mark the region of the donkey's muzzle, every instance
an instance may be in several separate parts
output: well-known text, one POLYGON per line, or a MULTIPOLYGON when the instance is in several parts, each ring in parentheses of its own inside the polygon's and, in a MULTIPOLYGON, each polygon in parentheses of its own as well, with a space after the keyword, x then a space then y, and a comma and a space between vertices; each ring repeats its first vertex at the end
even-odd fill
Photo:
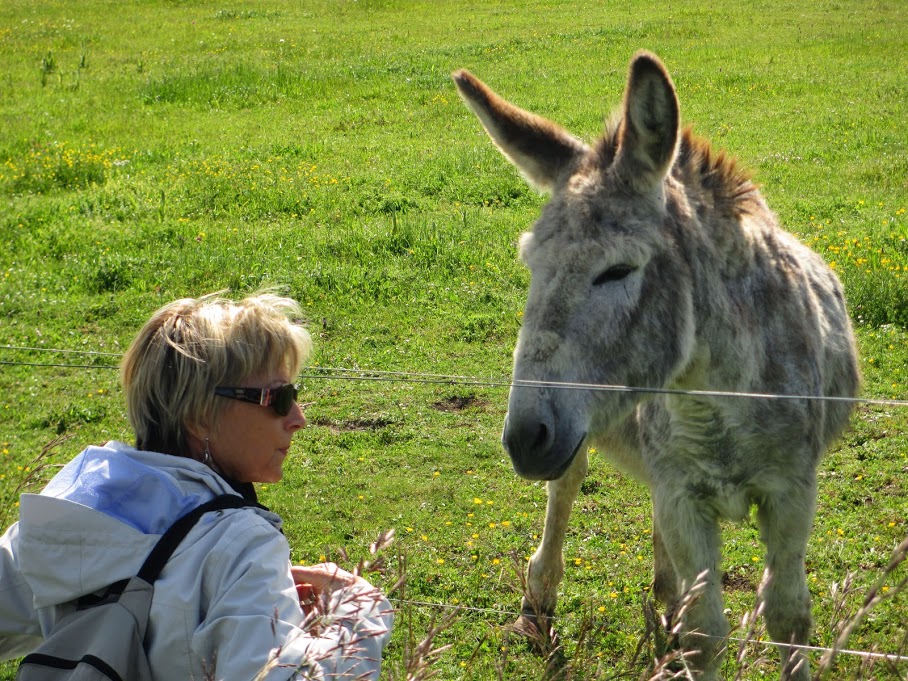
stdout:
POLYGON ((505 420, 502 436, 502 442, 511 459, 514 470, 521 477, 532 480, 552 480, 560 478, 569 467, 580 448, 585 436, 581 437, 567 449, 557 442, 555 430, 552 423, 538 418, 513 418, 510 413, 505 420))

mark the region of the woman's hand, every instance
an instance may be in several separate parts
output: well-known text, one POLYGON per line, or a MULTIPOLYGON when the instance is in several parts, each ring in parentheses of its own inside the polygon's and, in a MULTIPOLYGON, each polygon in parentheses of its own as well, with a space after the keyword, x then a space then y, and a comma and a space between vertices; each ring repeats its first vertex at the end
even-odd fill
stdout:
POLYGON ((331 613, 324 613, 323 609, 328 603, 330 597, 334 592, 353 587, 360 587, 352 597, 357 599, 363 598, 370 602, 380 597, 380 593, 366 580, 342 569, 333 563, 324 563, 311 566, 291 566, 291 572, 296 586, 301 608, 307 618, 331 613))
POLYGON ((342 569, 333 563, 324 563, 312 566, 291 566, 291 572, 296 584, 308 584, 318 593, 332 593, 339 589, 353 585, 364 580, 342 569))

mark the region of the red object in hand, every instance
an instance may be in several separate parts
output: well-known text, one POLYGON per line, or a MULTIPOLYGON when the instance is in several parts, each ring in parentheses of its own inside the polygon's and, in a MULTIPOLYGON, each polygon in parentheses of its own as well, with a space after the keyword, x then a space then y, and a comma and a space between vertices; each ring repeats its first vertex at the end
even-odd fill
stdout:
POLYGON ((308 583, 298 583, 295 585, 300 605, 305 616, 308 615, 315 610, 316 597, 316 593, 312 584, 308 583))

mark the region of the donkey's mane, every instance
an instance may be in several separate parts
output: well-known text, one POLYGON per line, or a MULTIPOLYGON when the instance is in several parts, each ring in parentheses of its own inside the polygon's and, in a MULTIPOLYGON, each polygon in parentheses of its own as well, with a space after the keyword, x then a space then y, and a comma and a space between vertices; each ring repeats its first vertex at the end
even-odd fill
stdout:
MULTIPOLYGON (((723 150, 715 151, 708 140, 694 133, 692 127, 688 126, 682 130, 672 173, 691 190, 702 190, 712 193, 715 198, 732 202, 755 189, 750 173, 741 167, 736 159, 723 150)), ((616 117, 607 124, 605 133, 596 146, 596 152, 602 167, 610 167, 617 153, 621 134, 622 121, 616 117)))
POLYGON ((755 189, 750 173, 741 167, 735 158, 723 150, 715 151, 708 140, 695 134, 690 127, 686 127, 682 133, 675 164, 676 173, 680 171, 682 178, 687 182, 694 178, 698 179, 703 189, 711 191, 718 197, 729 199, 735 199, 755 189))

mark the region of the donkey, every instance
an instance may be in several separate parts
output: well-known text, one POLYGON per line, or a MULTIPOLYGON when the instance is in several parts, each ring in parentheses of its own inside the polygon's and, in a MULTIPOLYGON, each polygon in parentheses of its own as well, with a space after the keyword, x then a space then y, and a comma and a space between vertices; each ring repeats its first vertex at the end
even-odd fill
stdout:
MULTIPOLYGON (((514 354, 514 369, 502 439, 518 476, 547 481, 548 501, 542 542, 530 560, 521 621, 545 626, 554 611, 563 570, 562 548, 570 512, 588 468, 587 447, 597 447, 619 468, 648 485, 653 501, 654 594, 671 607, 700 576, 703 590, 685 614, 680 643, 706 681, 718 677, 729 626, 722 612, 719 520, 744 520, 754 505, 766 557, 761 591, 768 634, 779 644, 807 644, 813 626, 805 572, 805 550, 815 511, 816 469, 826 449, 848 423, 852 402, 816 398, 856 396, 860 381, 854 340, 840 281, 820 257, 782 229, 747 174, 731 159, 679 125, 679 104, 674 84, 658 57, 642 51, 631 60, 622 107, 591 147, 554 123, 508 103, 465 69, 452 74, 459 92, 500 150, 534 186, 552 195, 533 228, 519 239, 520 256, 531 272, 530 289, 514 354), (718 396, 718 391, 784 394, 787 399, 718 396), (639 386, 653 392, 595 390, 593 385, 639 386), (587 389, 565 389, 552 383, 586 384, 587 389)), ((809 679, 809 667, 799 649, 781 645, 782 678, 809 679)))

